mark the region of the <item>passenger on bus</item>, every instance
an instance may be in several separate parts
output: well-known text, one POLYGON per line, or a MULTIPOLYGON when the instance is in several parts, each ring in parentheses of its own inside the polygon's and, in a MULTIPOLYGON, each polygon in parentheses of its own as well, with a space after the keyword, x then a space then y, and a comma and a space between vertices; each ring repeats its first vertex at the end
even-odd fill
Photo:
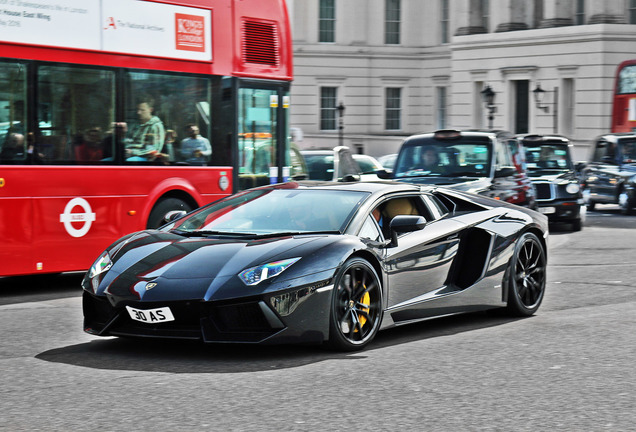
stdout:
POLYGON ((10 133, 7 138, 0 152, 0 160, 4 162, 8 161, 21 160, 24 158, 25 150, 25 138, 23 134, 19 133, 10 133))
POLYGON ((154 160, 157 154, 161 152, 164 142, 165 135, 163 122, 154 113, 154 103, 151 98, 145 97, 137 105, 137 112, 139 124, 134 131, 132 137, 132 142, 126 147, 126 156, 128 161, 139 161, 154 160), (148 142, 148 136, 152 136, 152 140, 148 142))
POLYGON ((75 159, 77 161, 100 161, 103 157, 103 150, 101 136, 101 128, 97 127, 93 127, 80 136, 74 147, 75 159))
POLYGON ((212 149, 208 139, 200 135, 198 126, 194 124, 190 124, 186 126, 186 131, 189 136, 181 141, 180 154, 183 161, 190 164, 202 165, 207 164, 212 153, 212 149))

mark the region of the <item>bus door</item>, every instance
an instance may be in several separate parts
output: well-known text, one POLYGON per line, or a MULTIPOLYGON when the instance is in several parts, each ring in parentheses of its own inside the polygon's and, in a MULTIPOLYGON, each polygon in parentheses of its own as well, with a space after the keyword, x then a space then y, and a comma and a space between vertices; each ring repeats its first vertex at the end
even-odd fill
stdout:
POLYGON ((236 181, 239 190, 288 180, 290 173, 290 168, 287 164, 290 158, 287 154, 289 148, 288 137, 286 132, 288 100, 287 91, 276 87, 268 88, 255 88, 243 87, 238 90, 238 160, 236 161, 238 177, 236 181))

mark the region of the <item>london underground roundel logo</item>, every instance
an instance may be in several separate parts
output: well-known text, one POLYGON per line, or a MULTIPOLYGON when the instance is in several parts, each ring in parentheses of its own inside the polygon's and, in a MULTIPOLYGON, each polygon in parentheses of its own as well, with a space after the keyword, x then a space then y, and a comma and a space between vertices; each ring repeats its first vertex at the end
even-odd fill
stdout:
POLYGON ((96 215, 92 211, 90 204, 83 198, 76 197, 70 200, 66 205, 64 211, 60 216, 60 219, 69 235, 76 238, 84 236, 89 231, 92 224, 96 219, 96 215), (72 210, 76 207, 80 207, 83 211, 82 213, 72 213, 72 210), (75 228, 81 223, 83 223, 80 228, 75 228), (74 227, 73 223, 77 223, 74 227))

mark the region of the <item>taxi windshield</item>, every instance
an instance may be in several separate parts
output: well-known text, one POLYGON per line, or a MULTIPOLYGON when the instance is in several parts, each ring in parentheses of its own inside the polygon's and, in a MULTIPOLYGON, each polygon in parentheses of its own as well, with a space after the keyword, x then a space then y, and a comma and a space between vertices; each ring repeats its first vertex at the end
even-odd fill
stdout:
POLYGON ((526 165, 529 175, 539 175, 546 172, 551 172, 555 173, 569 171, 574 169, 567 145, 551 144, 542 143, 542 144, 531 145, 525 144, 524 147, 526 159, 526 165))
POLYGON ((394 175, 396 179, 414 177, 489 177, 491 170, 491 144, 484 142, 475 143, 465 142, 445 142, 433 140, 427 141, 420 144, 407 146, 400 153, 394 169, 394 175))

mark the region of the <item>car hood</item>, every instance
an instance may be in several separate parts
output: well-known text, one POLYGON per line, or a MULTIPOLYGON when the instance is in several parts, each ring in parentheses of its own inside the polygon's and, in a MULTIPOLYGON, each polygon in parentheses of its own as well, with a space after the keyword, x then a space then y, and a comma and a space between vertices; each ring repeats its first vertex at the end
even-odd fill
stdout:
POLYGON ((94 292, 98 295, 107 295, 113 303, 125 300, 140 301, 156 301, 198 299, 209 300, 220 287, 229 285, 253 294, 262 288, 255 289, 249 288, 239 279, 238 274, 248 268, 287 258, 306 256, 326 243, 332 242, 333 235, 308 235, 249 240, 221 238, 189 238, 170 233, 155 231, 145 231, 126 239, 124 246, 118 245, 113 248, 113 265, 94 292))

